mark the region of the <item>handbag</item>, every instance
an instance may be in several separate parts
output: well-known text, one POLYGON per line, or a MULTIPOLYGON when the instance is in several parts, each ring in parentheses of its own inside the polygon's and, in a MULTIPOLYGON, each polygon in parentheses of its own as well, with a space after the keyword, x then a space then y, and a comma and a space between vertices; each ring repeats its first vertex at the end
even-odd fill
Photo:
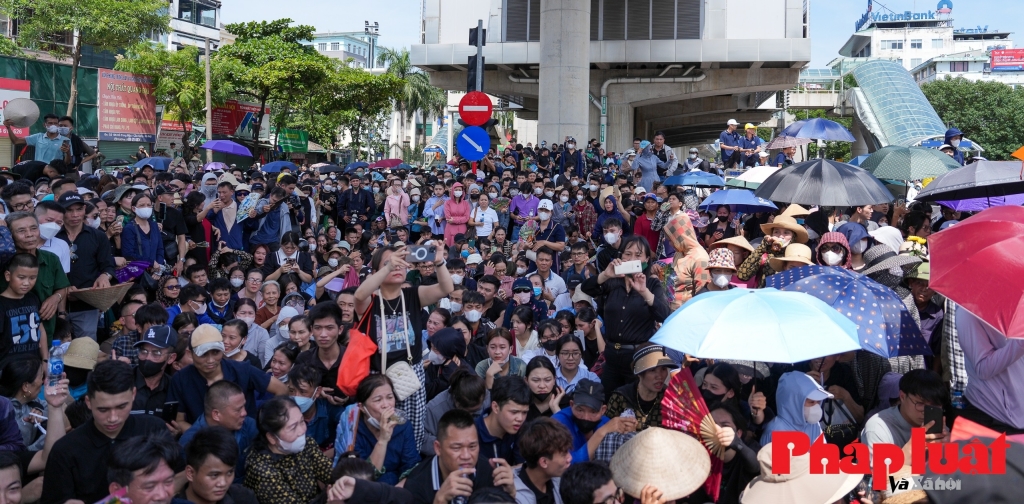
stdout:
POLYGON ((857 440, 859 437, 860 430, 855 422, 852 414, 841 401, 833 399, 827 399, 822 403, 823 416, 823 420, 826 425, 823 430, 827 443, 838 445, 840 450, 847 445, 857 440), (833 424, 833 419, 837 422, 833 424))
POLYGON ((405 226, 398 215, 391 213, 389 220, 389 228, 401 228, 405 226))
POLYGON ((367 334, 369 327, 370 313, 372 309, 372 303, 365 312, 359 326, 349 329, 347 346, 340 363, 336 383, 337 389, 349 397, 355 397, 358 384, 370 374, 370 360, 377 350, 377 346, 367 334), (363 323, 367 324, 366 329, 362 329, 363 323))
MULTIPOLYGON (((407 361, 394 362, 389 368, 387 364, 387 345, 383 343, 386 341, 386 322, 383 297, 378 289, 377 293, 381 314, 381 328, 380 340, 381 368, 391 381, 398 401, 403 401, 418 391, 423 385, 412 367, 412 356, 409 341, 405 342, 407 361)), ((403 292, 401 296, 402 319, 408 332, 407 311, 403 292)))

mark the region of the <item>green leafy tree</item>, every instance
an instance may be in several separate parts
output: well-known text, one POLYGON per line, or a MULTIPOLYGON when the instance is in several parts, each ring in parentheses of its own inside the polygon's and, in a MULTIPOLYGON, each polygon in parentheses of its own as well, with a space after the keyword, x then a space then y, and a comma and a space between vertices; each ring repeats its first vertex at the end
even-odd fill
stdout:
POLYGON ((147 38, 153 33, 166 32, 169 26, 168 5, 167 0, 0 0, 0 13, 18 21, 18 44, 26 48, 45 51, 62 60, 71 59, 71 74, 70 93, 67 114, 72 114, 78 93, 77 71, 81 62, 83 46, 92 46, 95 50, 117 52, 147 38))
MULTIPOLYGON (((331 65, 330 60, 302 42, 313 39, 314 27, 306 25, 292 26, 292 19, 278 19, 280 20, 228 24, 225 29, 237 37, 234 43, 222 47, 214 58, 237 61, 239 71, 232 76, 237 93, 250 98, 259 103, 262 110, 273 97, 289 103, 289 98, 313 88, 329 76, 331 65)), ((258 139, 262 126, 262 114, 253 127, 253 138, 258 139)))
POLYGON ((368 145, 367 139, 371 137, 380 151, 386 148, 387 138, 382 133, 384 124, 395 100, 401 93, 405 83, 402 79, 390 74, 375 75, 362 71, 341 72, 337 77, 339 89, 335 106, 344 112, 340 114, 342 128, 348 132, 351 138, 351 147, 358 159, 362 157, 362 148, 368 145))
POLYGON ((413 114, 418 111, 423 113, 425 121, 430 112, 442 111, 447 105, 447 97, 444 92, 430 84, 429 76, 418 68, 412 65, 408 49, 381 48, 378 58, 378 64, 388 67, 386 72, 402 80, 404 84, 401 91, 394 101, 395 109, 399 112, 400 122, 398 139, 400 144, 404 143, 406 121, 408 114, 413 114))
POLYGON ((979 143, 985 150, 984 154, 987 159, 998 160, 1010 159, 1010 154, 1024 145, 1024 89, 1011 87, 1000 82, 971 81, 961 77, 954 79, 948 78, 923 84, 921 89, 943 122, 950 126, 959 128, 968 138, 979 143))
MULTIPOLYGON (((199 59, 199 48, 187 46, 175 51, 147 42, 142 42, 133 46, 123 55, 118 55, 115 69, 147 76, 152 79, 156 101, 164 106, 165 113, 177 118, 183 132, 183 156, 187 159, 191 157, 191 147, 186 126, 188 122, 205 122, 205 63, 199 59)), ((213 106, 219 106, 233 95, 234 89, 229 77, 240 70, 236 61, 211 59, 211 99, 213 106)))
MULTIPOLYGON (((826 110, 820 109, 802 109, 800 110, 788 110, 787 112, 792 115, 798 120, 803 120, 813 118, 822 118, 837 122, 849 130, 852 126, 852 118, 848 117, 835 117, 829 116, 826 110)), ((851 158, 851 143, 845 142, 825 141, 824 152, 823 157, 827 159, 840 160, 848 162, 851 158)), ((818 147, 817 142, 812 142, 806 146, 806 150, 808 159, 813 159, 818 157, 818 147)))

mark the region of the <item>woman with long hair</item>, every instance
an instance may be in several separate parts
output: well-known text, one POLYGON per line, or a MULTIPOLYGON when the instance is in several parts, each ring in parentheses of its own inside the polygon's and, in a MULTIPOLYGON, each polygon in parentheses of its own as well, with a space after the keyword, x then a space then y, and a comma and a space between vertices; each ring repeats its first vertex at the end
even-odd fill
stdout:
POLYGON ((402 474, 411 469, 419 462, 420 457, 411 423, 404 421, 404 413, 396 409, 396 395, 391 381, 386 375, 374 374, 364 378, 358 387, 354 398, 359 410, 359 427, 356 432, 355 451, 373 465, 379 482, 392 485, 396 484, 402 474))
POLYGON ((450 198, 444 204, 444 214, 447 223, 444 230, 445 244, 451 247, 454 243, 454 237, 458 234, 465 234, 467 229, 467 223, 470 217, 470 206, 468 200, 465 196, 465 188, 461 183, 457 182, 452 186, 450 198))
POLYGON ((526 364, 523 360, 511 354, 514 343, 510 330, 503 328, 496 328, 489 331, 485 337, 485 341, 488 357, 476 365, 476 373, 485 379, 487 390, 491 389, 495 378, 501 376, 524 376, 526 364))
POLYGON ((243 483, 255 493, 258 503, 306 504, 320 492, 320 486, 330 482, 331 462, 319 448, 315 441, 306 435, 307 425, 295 400, 286 396, 277 396, 264 403, 260 409, 257 422, 258 434, 252 443, 246 462, 246 475, 243 483))
POLYGON ((564 390, 557 385, 555 366, 545 357, 539 356, 532 358, 526 366, 525 377, 527 384, 530 389, 532 399, 527 417, 527 422, 539 417, 550 417, 561 410, 560 403, 565 394, 564 390))

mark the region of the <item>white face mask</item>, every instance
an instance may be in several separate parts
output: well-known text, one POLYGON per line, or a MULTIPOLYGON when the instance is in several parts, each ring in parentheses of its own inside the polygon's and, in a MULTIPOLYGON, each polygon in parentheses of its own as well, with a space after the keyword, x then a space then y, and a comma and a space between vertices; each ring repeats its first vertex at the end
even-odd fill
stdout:
POLYGON ((244 321, 247 325, 248 326, 252 326, 255 320, 255 317, 239 317, 240 320, 244 321))
POLYGON ((850 246, 852 254, 863 254, 868 247, 868 243, 867 239, 863 239, 850 246))
POLYGON ((469 310, 464 313, 465 318, 472 323, 476 323, 481 319, 482 315, 480 311, 476 310, 469 310))
POLYGON ((553 191, 545 191, 545 196, 549 198, 553 197, 554 193, 553 191))
POLYGON ((46 127, 48 133, 56 134, 59 130, 58 126, 54 125, 50 125, 46 127))
POLYGON ((518 267, 516 271, 516 275, 519 276, 521 276, 525 274, 526 272, 526 268, 520 267, 518 267))
POLYGON ((419 202, 420 200, 420 196, 418 195, 414 195, 411 197, 411 201, 414 202, 419 202))
POLYGON ((101 219, 99 217, 95 217, 97 218, 87 220, 87 225, 90 227, 95 229, 100 227, 101 223, 101 219))
POLYGON ((462 304, 457 302, 451 302, 449 303, 451 312, 454 313, 460 311, 462 308, 462 304))
POLYGON ((816 405, 810 407, 804 406, 803 413, 805 421, 809 423, 817 423, 821 420, 823 413, 821 403, 814 404, 816 405))
POLYGON ((825 262, 830 266, 835 266, 839 265, 843 258, 843 254, 835 252, 830 250, 831 251, 826 251, 823 255, 825 262))
POLYGON ((153 212, 153 208, 139 208, 135 210, 137 217, 147 220, 152 216, 153 212))
POLYGON ((49 222, 51 223, 44 223, 39 225, 39 230, 41 237, 45 240, 49 240, 53 238, 60 230, 61 226, 55 223, 49 222))
POLYGON ((451 277, 453 281, 453 283, 457 285, 462 283, 463 279, 463 275, 456 274, 452 274, 451 277))
POLYGON ((526 305, 530 303, 530 293, 521 293, 519 294, 515 294, 514 297, 518 304, 522 305, 526 305))
POLYGON ((542 188, 538 187, 536 188, 534 188, 533 191, 534 194, 539 196, 542 192, 543 191, 542 188))
POLYGON ((335 268, 337 267, 339 263, 338 259, 334 258, 330 258, 329 260, 328 258, 328 264, 331 268, 335 268))
POLYGON ((228 352, 225 352, 225 357, 232 357, 240 352, 242 348, 240 346, 228 352))
MULTIPOLYGON (((201 304, 200 308, 196 309, 195 312, 197 315, 201 315, 206 313, 207 309, 207 304, 205 303, 199 303, 201 304)), ((190 304, 192 303, 190 300, 190 304)))
POLYGON ((792 242, 791 238, 777 237, 775 239, 777 243, 779 243, 783 250, 792 242))
POLYGON ((428 353, 427 359, 430 363, 434 365, 442 365, 445 361, 444 357, 440 355, 433 351, 428 353))
POLYGON ((561 195, 560 200, 563 204, 568 202, 569 201, 569 197, 567 196, 562 196, 561 195))
POLYGON ((698 156, 698 154, 694 153, 690 153, 692 154, 689 154, 690 159, 696 159, 698 156))
POLYGON ((955 138, 950 141, 950 145, 955 148, 958 148, 961 142, 961 140, 959 139, 955 139, 955 138))
POLYGON ((71 131, 69 127, 58 127, 58 133, 63 136, 67 136, 69 135, 71 131))
POLYGON ((510 191, 509 192, 512 197, 517 196, 519 193, 519 191, 515 189, 510 189, 510 191))
POLYGON ((613 232, 609 232, 604 234, 604 238, 606 242, 610 245, 614 245, 618 242, 619 238, 618 234, 613 232))
POLYGON ((550 219, 551 213, 546 211, 540 211, 539 213, 538 211, 538 216, 541 220, 542 221, 547 221, 550 219))
POLYGON ((576 196, 577 201, 583 201, 585 198, 585 196, 581 194, 580 194, 576 196))
POLYGON ((488 194, 489 198, 493 199, 497 198, 498 194, 495 192, 489 192, 488 194))
POLYGON ((720 288, 724 288, 728 286, 730 282, 732 275, 727 273, 715 273, 711 276, 713 277, 713 282, 716 286, 720 288))
POLYGON ((575 187, 579 185, 579 181, 577 180, 572 180, 571 183, 571 185, 575 187))
POLYGON ((455 191, 454 190, 453 195, 456 197, 460 197, 463 195, 463 191, 459 190, 455 191))
POLYGON ((279 447, 285 454, 296 454, 300 453, 304 450, 306 442, 306 436, 302 435, 292 442, 286 442, 278 437, 279 447))
POLYGON ((599 187, 598 185, 593 184, 589 186, 590 191, 598 191, 599 187))
POLYGON ((239 288, 243 285, 244 281, 245 280, 237 278, 233 278, 231 279, 230 280, 230 284, 235 288, 239 288))

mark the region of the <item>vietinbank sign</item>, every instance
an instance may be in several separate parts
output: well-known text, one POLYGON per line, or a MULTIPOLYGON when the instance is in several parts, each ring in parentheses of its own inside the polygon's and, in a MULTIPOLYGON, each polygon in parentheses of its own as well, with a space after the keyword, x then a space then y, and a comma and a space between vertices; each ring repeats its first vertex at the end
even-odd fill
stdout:
MULTIPOLYGON (((838 445, 826 443, 821 435, 812 445, 806 433, 795 431, 777 431, 772 434, 772 474, 789 474, 791 470, 791 457, 809 455, 809 474, 872 474, 872 488, 877 491, 885 490, 889 482, 888 477, 904 467, 906 461, 902 447, 892 444, 874 443, 870 452, 866 445, 856 441, 844 447, 842 459, 838 445)), ((995 439, 987 446, 976 438, 962 447, 956 443, 925 442, 925 428, 913 428, 911 438, 911 473, 917 475, 925 474, 927 468, 937 475, 950 475, 959 472, 963 474, 1006 474, 1006 451, 1010 446, 1004 433, 995 439)))
POLYGON ((940 0, 935 11, 918 12, 906 11, 902 13, 874 13, 872 1, 869 0, 867 12, 855 23, 855 30, 858 31, 869 21, 878 22, 921 21, 936 20, 938 15, 951 13, 952 8, 952 4, 951 0, 940 0))

